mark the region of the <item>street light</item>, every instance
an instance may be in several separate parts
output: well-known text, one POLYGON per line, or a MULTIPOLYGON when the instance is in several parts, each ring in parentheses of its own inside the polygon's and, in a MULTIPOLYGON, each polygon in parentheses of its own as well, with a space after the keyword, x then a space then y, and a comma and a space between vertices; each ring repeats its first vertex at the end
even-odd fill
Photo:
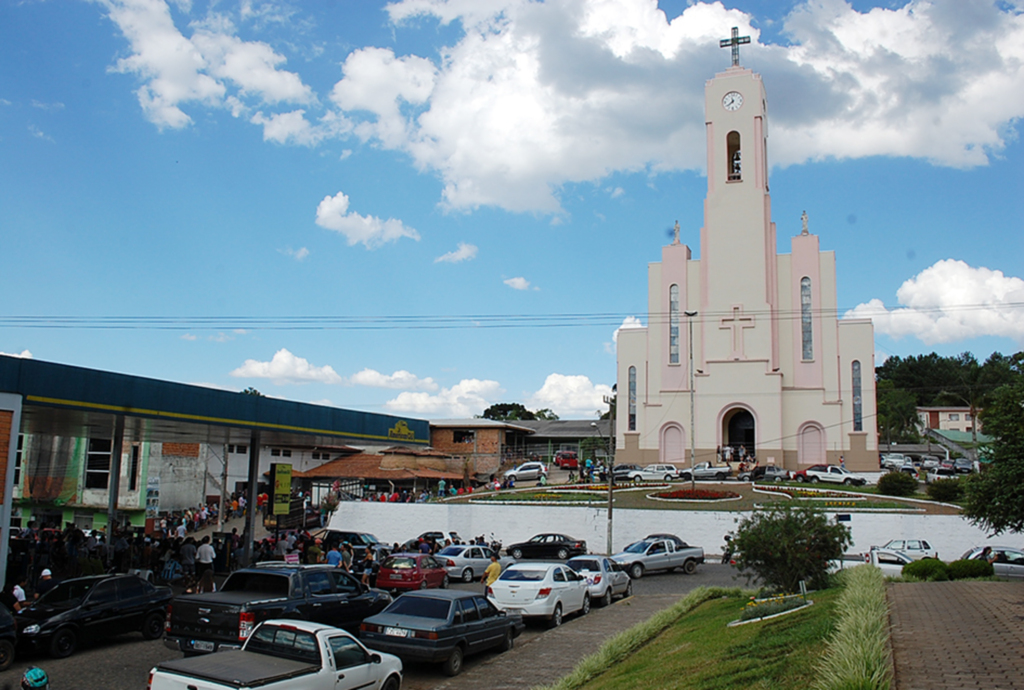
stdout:
MULTIPOLYGON (((609 556, 614 553, 613 548, 613 487, 614 477, 610 445, 611 435, 606 443, 606 458, 605 462, 607 487, 607 551, 609 556)), ((591 422, 591 426, 595 429, 604 442, 604 436, 597 422, 591 422)), ((611 425, 611 415, 609 415, 609 422, 611 425)))
POLYGON ((685 311, 684 313, 688 320, 689 340, 688 354, 689 356, 689 378, 690 400, 690 430, 691 452, 690 456, 691 474, 691 491, 695 491, 695 395, 694 372, 693 341, 693 317, 697 316, 698 311, 685 311))

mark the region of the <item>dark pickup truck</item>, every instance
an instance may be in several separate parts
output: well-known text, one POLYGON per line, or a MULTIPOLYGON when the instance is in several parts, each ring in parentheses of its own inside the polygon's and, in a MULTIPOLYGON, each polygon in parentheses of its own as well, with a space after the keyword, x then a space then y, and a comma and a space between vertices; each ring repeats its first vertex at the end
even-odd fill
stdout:
POLYGON ((362 620, 383 610, 392 600, 388 594, 365 586, 354 577, 341 569, 323 565, 304 566, 275 563, 237 570, 229 576, 219 591, 213 593, 184 595, 175 598, 169 608, 165 628, 165 643, 169 648, 190 655, 240 648, 258 624, 267 619, 296 619, 320 623, 356 632, 362 620))

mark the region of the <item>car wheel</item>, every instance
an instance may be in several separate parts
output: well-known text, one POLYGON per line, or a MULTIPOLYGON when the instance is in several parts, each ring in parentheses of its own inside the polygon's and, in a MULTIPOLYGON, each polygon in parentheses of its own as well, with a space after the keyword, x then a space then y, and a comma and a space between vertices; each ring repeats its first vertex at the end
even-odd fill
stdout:
POLYGON ((804 476, 802 475, 798 475, 796 478, 797 482, 802 483, 804 483, 806 480, 804 476))
POLYGON ((612 587, 609 585, 601 599, 601 606, 604 607, 610 606, 613 602, 613 596, 612 587))
POLYGON ((632 579, 627 581, 627 586, 625 591, 622 598, 627 598, 633 596, 633 590, 632 579))
POLYGON ((427 581, 425 580, 424 580, 420 582, 419 587, 420 590, 424 590, 427 589, 428 585, 427 581))
POLYGON ((644 570, 644 566, 639 563, 634 563, 630 568, 629 572, 631 579, 639 579, 643 576, 644 570))
POLYGON ((517 476, 513 474, 514 475, 509 475, 508 478, 511 481, 516 482, 518 481, 518 477, 517 476))
POLYGON ((144 638, 148 640, 152 640, 159 639, 162 635, 164 631, 164 624, 166 616, 160 612, 155 612, 148 615, 144 621, 141 631, 144 638))
POLYGON ((848 486, 852 486, 854 483, 853 479, 849 478, 846 478, 843 483, 848 486))
POLYGON ((472 568, 466 568, 462 573, 461 578, 464 583, 470 583, 474 581, 474 574, 472 568))
POLYGON ((562 607, 560 603, 557 603, 554 611, 552 615, 548 621, 548 628, 555 628, 561 625, 562 621, 562 607))
POLYGON ((688 575, 692 575, 695 571, 697 566, 696 561, 692 559, 687 559, 684 563, 682 567, 683 572, 688 575))
POLYGON ((672 475, 668 475, 667 473, 664 477, 664 481, 667 482, 671 482, 673 479, 672 475))
POLYGON ((818 477, 814 476, 813 475, 810 479, 810 483, 815 484, 813 483, 818 483, 818 477))
POLYGON ((692 475, 688 474, 684 474, 680 476, 681 481, 692 481, 692 475))
POLYGON ((719 481, 724 481, 726 478, 726 474, 720 472, 716 474, 716 479, 719 481))
POLYGON ((62 628, 55 633, 52 638, 49 651, 51 657, 56 658, 65 658, 73 654, 77 647, 77 636, 74 630, 67 628, 62 628))
POLYGON ((515 560, 519 560, 523 558, 523 551, 519 548, 515 548, 509 553, 515 560))
POLYGON ((0 641, 0 671, 4 671, 8 669, 13 662, 15 655, 15 646, 8 640, 4 639, 0 641))
POLYGON ((774 480, 775 483, 781 483, 783 480, 781 476, 776 476, 774 480))
POLYGON ((445 589, 449 588, 450 582, 449 575, 445 574, 442 580, 440 585, 442 589, 445 589))
POLYGON ((635 476, 630 480, 634 483, 640 483, 643 479, 639 476, 635 476))
POLYGON ((456 676, 461 672, 463 664, 464 652, 460 646, 456 646, 449 657, 443 664, 443 670, 446 675, 451 676, 456 676))
POLYGON ((401 684, 400 680, 395 676, 390 676, 385 682, 381 689, 382 690, 400 690, 401 684))
POLYGON ((589 592, 587 592, 584 597, 583 604, 579 616, 587 615, 590 611, 591 607, 591 598, 589 592))
POLYGON ((568 557, 568 550, 564 547, 557 550, 557 560, 566 560, 568 557))
POLYGON ((512 650, 514 646, 514 634, 511 627, 506 630, 505 635, 500 646, 500 651, 505 652, 512 650))

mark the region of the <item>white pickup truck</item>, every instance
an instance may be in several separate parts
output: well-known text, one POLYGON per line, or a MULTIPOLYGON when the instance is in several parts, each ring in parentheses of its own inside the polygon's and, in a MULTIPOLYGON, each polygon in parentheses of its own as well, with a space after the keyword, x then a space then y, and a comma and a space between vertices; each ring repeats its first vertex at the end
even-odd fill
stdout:
POLYGON ((258 626, 241 649, 161 662, 150 671, 149 690, 237 690, 251 688, 272 690, 400 690, 402 679, 402 661, 396 656, 370 651, 350 634, 341 629, 306 621, 276 619, 263 622, 258 626))

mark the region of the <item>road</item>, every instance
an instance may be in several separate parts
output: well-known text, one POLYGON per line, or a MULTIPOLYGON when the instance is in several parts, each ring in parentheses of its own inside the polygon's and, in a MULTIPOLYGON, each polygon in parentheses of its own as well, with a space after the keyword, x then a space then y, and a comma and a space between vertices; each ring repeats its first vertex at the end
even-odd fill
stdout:
MULTIPOLYGON (((160 661, 177 658, 181 655, 166 648, 162 641, 145 641, 137 631, 105 641, 87 645, 68 659, 54 660, 43 654, 19 654, 10 670, 0 675, 0 690, 8 684, 15 689, 24 670, 33 665, 43 668, 50 676, 52 689, 57 690, 141 690, 146 687, 149 670, 160 661)), ((734 579, 734 570, 727 566, 707 564, 699 567, 694 575, 672 574, 649 574, 634 582, 634 596, 657 595, 683 595, 698 586, 743 586, 745 581, 734 579)), ((404 688, 408 690, 429 690, 449 680, 437 667, 415 664, 407 667, 404 688)), ((547 631, 543 625, 531 623, 516 642, 517 646, 529 645, 541 639, 547 631)), ((466 660, 466 670, 488 662, 495 654, 483 654, 466 660)), ((482 585, 458 583, 452 586, 459 589, 478 590, 482 585)), ((580 645, 580 657, 593 651, 580 645)), ((568 619, 563 629, 570 630, 575 620, 568 619)))

